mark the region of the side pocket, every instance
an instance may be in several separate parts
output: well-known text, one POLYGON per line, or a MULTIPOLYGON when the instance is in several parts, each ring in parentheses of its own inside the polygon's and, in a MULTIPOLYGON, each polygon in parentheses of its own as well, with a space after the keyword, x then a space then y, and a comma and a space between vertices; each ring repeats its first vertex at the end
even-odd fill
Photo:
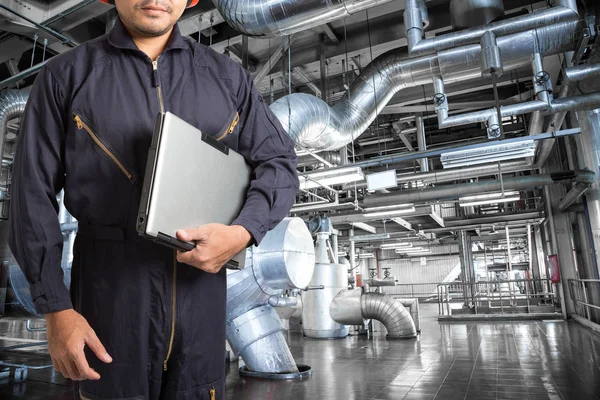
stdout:
POLYGON ((222 140, 233 132, 238 124, 240 119, 239 114, 236 110, 233 115, 228 119, 228 121, 225 125, 217 135, 216 140, 220 141, 222 140))

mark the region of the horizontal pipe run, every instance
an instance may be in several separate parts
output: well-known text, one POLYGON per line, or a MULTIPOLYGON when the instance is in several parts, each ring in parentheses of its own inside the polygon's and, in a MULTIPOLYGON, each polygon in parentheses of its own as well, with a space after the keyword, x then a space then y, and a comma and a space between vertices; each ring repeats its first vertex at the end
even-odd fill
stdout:
MULTIPOLYGON (((552 114, 561 112, 576 111, 597 108, 600 104, 600 92, 563 98, 553 99, 549 106, 546 102, 538 100, 506 106, 499 107, 502 117, 511 116, 536 112, 540 112, 543 114, 552 114)), ((438 115, 439 127, 440 129, 486 121, 497 113, 496 108, 453 116, 442 120, 441 115, 438 115)))
POLYGON ((279 0, 275 1, 261 0, 212 0, 215 6, 223 17, 231 27, 248 36, 262 37, 269 36, 282 36, 289 35, 344 18, 361 11, 393 1, 391 0, 349 0, 321 1, 279 0))
MULTIPOLYGON (((383 54, 375 59, 365 68, 346 93, 336 104, 331 107, 320 99, 305 93, 295 93, 282 97, 269 106, 291 138, 299 145, 318 151, 340 149, 362 134, 396 93, 405 88, 431 83, 433 77, 441 76, 446 83, 464 81, 481 77, 481 72, 479 56, 481 49, 478 43, 448 50, 417 58, 410 58, 403 49, 396 49, 383 54)), ((535 50, 546 56, 563 52, 574 48, 576 41, 577 21, 548 25, 537 29, 498 38, 497 42, 502 54, 504 71, 509 71, 531 62, 535 50)))
MULTIPOLYGON (((386 156, 358 162, 352 164, 353 166, 363 168, 381 166, 420 159, 426 157, 435 157, 447 152, 461 151, 475 149, 490 146, 490 141, 463 146, 456 146, 446 147, 429 150, 422 152, 413 152, 390 156, 386 156)), ((542 133, 537 135, 520 137, 493 142, 494 145, 499 145, 523 142, 532 140, 537 141, 552 138, 568 136, 580 134, 581 130, 577 128, 550 133, 542 133)), ((331 168, 330 170, 334 170, 344 168, 344 166, 331 168)))
MULTIPOLYGON (((498 163, 485 164, 469 167, 454 168, 434 171, 423 173, 405 173, 396 175, 396 180, 398 184, 410 182, 417 182, 421 181, 426 184, 441 183, 459 180, 469 179, 487 175, 498 174, 501 169, 502 174, 519 172, 534 169, 534 165, 526 161, 513 161, 511 162, 504 162, 500 164, 500 170, 498 163)), ((349 190, 354 189, 355 184, 357 189, 362 189, 367 188, 367 182, 360 182, 358 183, 350 183, 342 185, 343 190, 349 190)))
POLYGON ((566 69, 565 74, 568 81, 575 82, 579 82, 591 78, 600 76, 600 62, 595 64, 585 64, 576 66, 566 69))
MULTIPOLYGON (((579 18, 577 11, 568 7, 559 6, 512 18, 482 26, 451 33, 442 35, 434 38, 424 39, 417 41, 413 39, 413 43, 409 42, 409 52, 411 56, 421 56, 460 46, 479 43, 481 37, 487 32, 494 33, 497 37, 509 35, 537 28, 541 28, 552 24, 569 21, 573 21, 579 18)), ((408 24, 405 28, 407 31, 407 38, 410 35, 409 30, 417 30, 416 26, 408 24)), ((407 2, 407 9, 411 2, 407 2)), ((405 15, 410 12, 406 10, 405 15)))
POLYGON ((576 171, 568 171, 550 174, 522 176, 503 179, 503 181, 498 180, 478 181, 480 182, 441 186, 415 190, 404 191, 392 194, 367 196, 363 201, 362 206, 367 207, 373 207, 388 206, 397 204, 414 203, 452 199, 456 199, 461 196, 470 195, 481 194, 503 190, 531 190, 532 188, 554 184, 563 183, 587 183, 594 180, 596 176, 594 172, 587 170, 580 170, 576 171))

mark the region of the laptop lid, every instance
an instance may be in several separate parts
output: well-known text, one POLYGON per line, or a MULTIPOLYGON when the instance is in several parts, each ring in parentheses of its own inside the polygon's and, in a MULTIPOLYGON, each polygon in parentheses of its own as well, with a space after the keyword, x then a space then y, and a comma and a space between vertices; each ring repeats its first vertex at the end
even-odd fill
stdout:
MULTIPOLYGON (((158 116, 147 163, 138 217, 137 229, 139 234, 164 245, 184 251, 193 249, 195 244, 179 240, 176 235, 176 230, 196 228, 209 223, 218 223, 229 225, 239 214, 244 204, 252 172, 242 155, 232 150, 171 113, 167 112, 158 116)), ((243 268, 245 260, 245 249, 233 258, 226 266, 230 268, 243 268)))

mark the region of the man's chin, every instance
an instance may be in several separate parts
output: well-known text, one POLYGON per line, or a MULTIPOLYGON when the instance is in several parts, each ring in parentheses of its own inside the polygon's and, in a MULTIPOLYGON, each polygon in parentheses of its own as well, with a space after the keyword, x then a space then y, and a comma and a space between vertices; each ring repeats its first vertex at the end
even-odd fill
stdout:
POLYGON ((168 24, 160 24, 153 23, 149 24, 139 24, 135 26, 135 29, 141 34, 147 37, 156 37, 161 36, 169 32, 172 26, 168 24))

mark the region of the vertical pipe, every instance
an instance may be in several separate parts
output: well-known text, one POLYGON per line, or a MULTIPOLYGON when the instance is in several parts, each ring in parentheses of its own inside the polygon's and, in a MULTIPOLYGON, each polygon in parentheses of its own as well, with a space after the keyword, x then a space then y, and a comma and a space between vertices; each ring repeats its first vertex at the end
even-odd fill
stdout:
POLYGON ((412 48, 422 40, 423 32, 423 15, 420 8, 424 6, 423 0, 407 0, 404 13, 404 23, 405 33, 407 40, 409 53, 412 49, 412 48))
POLYGON ((505 227, 505 232, 507 244, 507 265, 508 279, 511 280, 513 279, 512 266, 512 261, 510 245, 510 236, 509 229, 508 225, 506 226, 505 227))
MULTIPOLYGON (((546 206, 547 216, 549 223, 548 229, 551 239, 551 250, 553 255, 558 255, 558 241, 556 233, 556 227, 554 218, 553 207, 552 207, 550 191, 548 186, 544 186, 544 195, 546 206)), ((562 289, 562 285, 558 284, 553 284, 553 291, 556 295, 560 295, 561 307, 564 319, 567 319, 567 311, 564 296, 564 292, 562 289)), ((546 278, 550 279, 550 274, 548 274, 546 278)))
MULTIPOLYGON (((426 140, 425 135, 425 131, 423 115, 421 113, 417 113, 415 121, 416 122, 417 134, 417 139, 418 147, 419 151, 423 151, 427 150, 426 140)), ((420 170, 422 172, 429 172, 428 158, 419 158, 420 170)))
POLYGON ((332 247, 334 259, 334 263, 340 263, 339 258, 339 254, 338 256, 339 251, 338 246, 338 235, 334 233, 331 235, 332 247))
MULTIPOLYGON (((583 158, 586 167, 596 172, 600 171, 600 109, 589 111, 579 111, 577 114, 581 127, 581 135, 583 158)), ((600 239, 600 182, 597 175, 596 180, 592 186, 586 193, 586 200, 591 231, 592 231, 593 244, 595 249, 596 265, 599 261, 600 239)), ((595 270, 595 276, 599 272, 595 270)))
POLYGON ((527 232, 528 250, 528 254, 529 258, 528 263, 528 267, 529 279, 531 279, 533 275, 533 257, 532 234, 531 230, 532 228, 530 224, 527 224, 527 232))
POLYGON ((464 286, 463 285, 464 307, 466 308, 470 307, 469 299, 474 296, 474 288, 472 284, 474 281, 474 275, 472 258, 470 237, 467 233, 467 231, 461 230, 459 233, 459 249, 461 265, 461 271, 463 276, 464 286))
POLYGON ((248 36, 246 35, 242 35, 242 67, 247 70, 248 68, 248 36))
MULTIPOLYGON (((592 186, 586 193, 586 199, 587 221, 581 213, 577 213, 577 218, 584 265, 581 278, 598 279, 599 275, 598 267, 600 260, 598 253, 600 249, 600 183, 596 174, 596 180, 592 186), (587 263, 585 261, 590 258, 587 263)), ((600 130, 600 109, 589 111, 578 111, 577 115, 581 128, 581 150, 585 166, 596 172, 600 171, 600 130)), ((590 283, 588 289, 589 300, 595 305, 600 305, 600 284, 590 283)), ((594 310, 591 315, 594 322, 600 322, 600 311, 594 310)))
POLYGON ((325 47, 324 39, 325 35, 320 33, 319 38, 320 60, 320 79, 321 83, 320 87, 322 94, 322 100, 327 102, 326 71, 325 47))
MULTIPOLYGON (((350 266, 353 272, 354 271, 355 271, 356 266, 355 261, 355 243, 352 239, 350 242, 350 247, 349 256, 350 266)), ((354 236, 354 228, 351 228, 349 232, 349 236, 352 237, 354 236)), ((363 277, 364 280, 367 277, 363 277)))

